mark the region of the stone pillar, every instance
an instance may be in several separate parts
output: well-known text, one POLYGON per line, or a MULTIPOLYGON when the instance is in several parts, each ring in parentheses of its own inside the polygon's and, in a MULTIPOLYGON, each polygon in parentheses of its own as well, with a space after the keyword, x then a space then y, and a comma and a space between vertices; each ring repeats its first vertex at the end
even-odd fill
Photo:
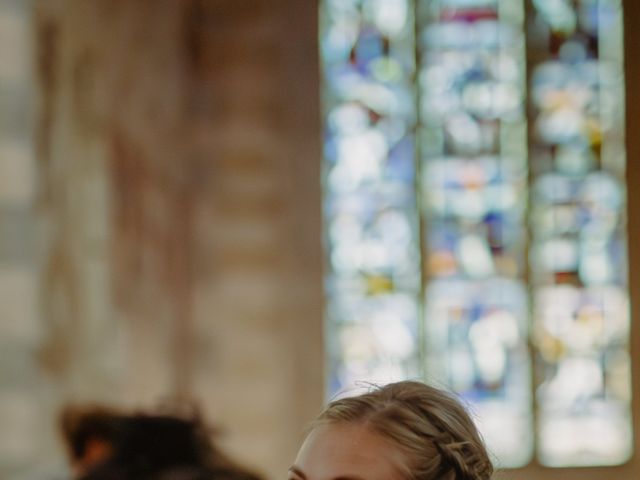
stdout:
POLYGON ((42 364, 60 395, 60 401, 100 400, 135 405, 175 394, 175 371, 174 345, 178 297, 170 279, 177 232, 183 231, 176 222, 175 184, 180 182, 179 169, 171 166, 181 165, 180 136, 183 94, 181 59, 181 31, 180 2, 163 2, 163 8, 139 2, 84 2, 82 1, 39 2, 36 21, 42 99, 39 107, 38 154, 40 177, 40 205, 47 232, 47 251, 43 280, 45 327, 46 334, 41 349, 42 364))
POLYGON ((0 478, 18 478, 18 473, 33 464, 34 458, 46 458, 51 462, 55 457, 48 448, 55 442, 53 428, 49 428, 48 389, 41 372, 37 354, 43 333, 38 291, 39 277, 40 231, 34 210, 37 186, 37 171, 34 159, 32 101, 35 89, 32 83, 32 55, 30 1, 16 2, 1 0, 0 5, 0 307, 0 463, 0 478))
POLYGON ((189 148, 192 156, 199 161, 203 183, 194 216, 197 261, 193 326, 197 342, 194 361, 194 394, 212 413, 212 418, 226 419, 231 448, 276 478, 283 476, 292 460, 304 427, 319 410, 323 396, 321 286, 320 115, 318 109, 318 93, 316 3, 295 0, 201 1, 194 12, 191 44, 199 47, 193 51, 189 148))

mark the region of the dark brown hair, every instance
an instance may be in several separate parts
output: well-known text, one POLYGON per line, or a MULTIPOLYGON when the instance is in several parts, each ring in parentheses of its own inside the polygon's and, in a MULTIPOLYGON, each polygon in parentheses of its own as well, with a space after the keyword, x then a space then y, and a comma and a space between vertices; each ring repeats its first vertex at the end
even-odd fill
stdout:
POLYGON ((108 458, 83 473, 79 480, 262 480, 259 476, 238 465, 219 448, 212 438, 214 432, 197 414, 181 415, 116 412, 105 408, 91 408, 82 409, 68 409, 62 414, 61 427, 72 458, 80 458, 83 454, 89 439, 100 439, 110 444, 111 450, 108 458))
POLYGON ((97 406, 80 407, 76 406, 67 406, 61 413, 59 421, 60 430, 69 455, 73 460, 80 460, 85 454, 90 440, 100 440, 111 446, 118 435, 122 422, 122 415, 108 408, 97 406))

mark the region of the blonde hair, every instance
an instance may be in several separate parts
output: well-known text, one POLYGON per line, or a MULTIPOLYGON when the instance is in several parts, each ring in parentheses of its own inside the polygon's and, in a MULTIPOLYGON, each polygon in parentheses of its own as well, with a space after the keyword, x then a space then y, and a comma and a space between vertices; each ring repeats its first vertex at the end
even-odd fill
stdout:
POLYGON ((402 452, 407 460, 406 473, 410 480, 487 480, 491 478, 493 467, 483 442, 470 416, 456 398, 449 394, 419 382, 404 381, 377 388, 360 396, 344 398, 331 402, 315 421, 314 425, 322 424, 359 423, 385 438, 402 452))

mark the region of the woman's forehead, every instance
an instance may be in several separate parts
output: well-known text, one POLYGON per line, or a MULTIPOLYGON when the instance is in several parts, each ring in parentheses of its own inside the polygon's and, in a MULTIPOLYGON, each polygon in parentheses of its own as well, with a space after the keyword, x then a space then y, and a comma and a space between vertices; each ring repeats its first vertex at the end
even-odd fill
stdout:
POLYGON ((385 438, 361 424, 355 423, 329 423, 316 426, 310 433, 303 444, 296 459, 295 468, 309 480, 335 480, 339 478, 349 478, 367 480, 399 480, 403 478, 401 472, 405 470, 405 461, 402 453, 385 438))

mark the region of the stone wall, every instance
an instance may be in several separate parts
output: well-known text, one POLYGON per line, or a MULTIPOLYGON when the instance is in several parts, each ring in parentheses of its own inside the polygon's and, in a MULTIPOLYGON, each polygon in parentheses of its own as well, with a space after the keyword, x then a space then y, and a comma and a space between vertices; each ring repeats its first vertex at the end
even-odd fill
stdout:
POLYGON ((52 421, 61 405, 71 402, 102 402, 133 407, 196 403, 223 432, 222 441, 237 458, 274 478, 283 477, 306 424, 322 403, 320 175, 320 132, 317 93, 316 4, 294 0, 204 1, 55 0, 36 3, 34 18, 37 84, 34 193, 28 216, 41 234, 33 271, 14 276, 12 288, 0 288, 3 295, 40 293, 40 301, 21 302, 22 308, 38 304, 35 346, 23 354, 33 364, 34 386, 42 404, 38 419, 49 434, 31 438, 32 450, 23 455, 23 465, 60 463, 52 421), (48 458, 32 456, 36 450, 56 452, 48 458))
POLYGON ((54 441, 53 436, 41 431, 42 422, 49 418, 41 412, 49 406, 43 396, 46 390, 36 354, 43 335, 40 319, 38 287, 40 274, 39 260, 42 244, 39 240, 39 228, 34 212, 37 184, 36 167, 34 159, 32 101, 34 90, 32 79, 31 32, 29 3, 3 0, 0 4, 0 419, 0 478, 16 478, 13 474, 44 452, 41 444, 33 440, 44 436, 49 443, 54 441))

